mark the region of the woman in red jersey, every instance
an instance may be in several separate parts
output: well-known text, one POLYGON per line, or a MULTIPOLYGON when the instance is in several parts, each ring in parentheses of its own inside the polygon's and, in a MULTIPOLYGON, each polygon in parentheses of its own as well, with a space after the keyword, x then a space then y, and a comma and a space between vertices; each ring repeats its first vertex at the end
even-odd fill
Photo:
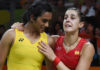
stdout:
POLYGON ((49 65, 49 69, 52 70, 89 70, 89 68, 91 64, 95 50, 94 52, 94 48, 92 44, 86 40, 80 37, 79 37, 78 33, 79 35, 79 29, 83 27, 84 19, 84 17, 77 8, 69 8, 66 12, 64 17, 63 26, 63 27, 65 34, 66 35, 55 38, 56 40, 56 46, 54 50, 54 51, 49 47, 50 46, 44 43, 45 42, 40 42, 40 45, 43 47, 38 46, 40 52, 44 54, 52 63, 53 68, 52 66, 51 68, 51 65, 49 65))

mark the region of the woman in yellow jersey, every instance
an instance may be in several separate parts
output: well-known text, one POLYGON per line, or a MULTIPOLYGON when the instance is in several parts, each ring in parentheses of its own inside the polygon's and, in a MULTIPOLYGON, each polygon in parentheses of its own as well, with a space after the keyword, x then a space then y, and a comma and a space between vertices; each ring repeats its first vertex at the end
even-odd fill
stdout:
POLYGON ((48 27, 48 22, 51 20, 52 16, 52 9, 50 5, 48 3, 44 2, 41 2, 34 4, 29 8, 27 10, 24 14, 23 19, 24 25, 25 23, 24 28, 23 32, 16 29, 10 29, 6 31, 2 38, 0 42, 0 70, 2 70, 2 68, 6 58, 8 59, 7 62, 7 64, 8 70, 41 70, 41 68, 44 57, 39 51, 38 53, 38 48, 36 47, 40 45, 38 43, 42 41, 46 43, 47 45, 47 42, 50 46, 54 46, 54 42, 55 43, 53 39, 44 32, 45 27, 48 27))

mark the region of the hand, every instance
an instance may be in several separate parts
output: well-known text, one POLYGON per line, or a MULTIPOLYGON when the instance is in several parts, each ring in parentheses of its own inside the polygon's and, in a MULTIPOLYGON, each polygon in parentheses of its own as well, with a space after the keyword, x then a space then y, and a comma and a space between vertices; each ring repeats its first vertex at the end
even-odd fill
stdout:
POLYGON ((12 29, 16 29, 16 28, 21 31, 25 30, 24 29, 24 24, 19 22, 14 23, 11 27, 12 29))
POLYGON ((46 44, 42 41, 38 43, 42 46, 36 46, 39 48, 39 52, 40 52, 46 56, 50 61, 55 61, 53 60, 57 57, 56 56, 50 46, 46 44))

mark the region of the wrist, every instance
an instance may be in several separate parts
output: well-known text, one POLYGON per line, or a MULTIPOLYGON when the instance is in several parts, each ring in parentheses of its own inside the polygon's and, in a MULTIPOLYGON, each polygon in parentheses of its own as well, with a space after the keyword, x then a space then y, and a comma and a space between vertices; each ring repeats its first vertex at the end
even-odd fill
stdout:
POLYGON ((53 56, 51 61, 54 61, 56 57, 56 55, 53 56))
POLYGON ((59 64, 60 60, 61 59, 56 56, 54 60, 53 61, 54 65, 57 66, 59 64))

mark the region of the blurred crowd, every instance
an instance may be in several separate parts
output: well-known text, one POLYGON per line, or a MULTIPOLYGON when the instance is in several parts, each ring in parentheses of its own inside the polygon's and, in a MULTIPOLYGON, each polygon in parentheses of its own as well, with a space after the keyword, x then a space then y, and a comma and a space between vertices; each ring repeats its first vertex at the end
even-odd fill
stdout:
MULTIPOLYGON (((18 0, 20 1, 16 3, 16 9, 24 9, 24 10, 28 8, 32 4, 35 2, 42 1, 47 1, 52 5, 53 9, 53 18, 51 22, 50 20, 50 24, 48 29, 47 27, 45 31, 49 34, 52 35, 64 35, 63 28, 62 26, 65 12, 68 9, 66 8, 72 7, 76 7, 80 9, 83 15, 84 14, 86 17, 86 21, 84 22, 84 26, 81 30, 80 28, 80 33, 79 35, 84 38, 91 42, 92 43, 93 43, 95 50, 95 54, 93 59, 92 66, 100 66, 100 0, 18 0)), ((3 34, 7 28, 6 29, 5 24, 0 24, 0 38, 1 38, 3 34)), ((17 22, 19 22, 18 20, 17 22)))

